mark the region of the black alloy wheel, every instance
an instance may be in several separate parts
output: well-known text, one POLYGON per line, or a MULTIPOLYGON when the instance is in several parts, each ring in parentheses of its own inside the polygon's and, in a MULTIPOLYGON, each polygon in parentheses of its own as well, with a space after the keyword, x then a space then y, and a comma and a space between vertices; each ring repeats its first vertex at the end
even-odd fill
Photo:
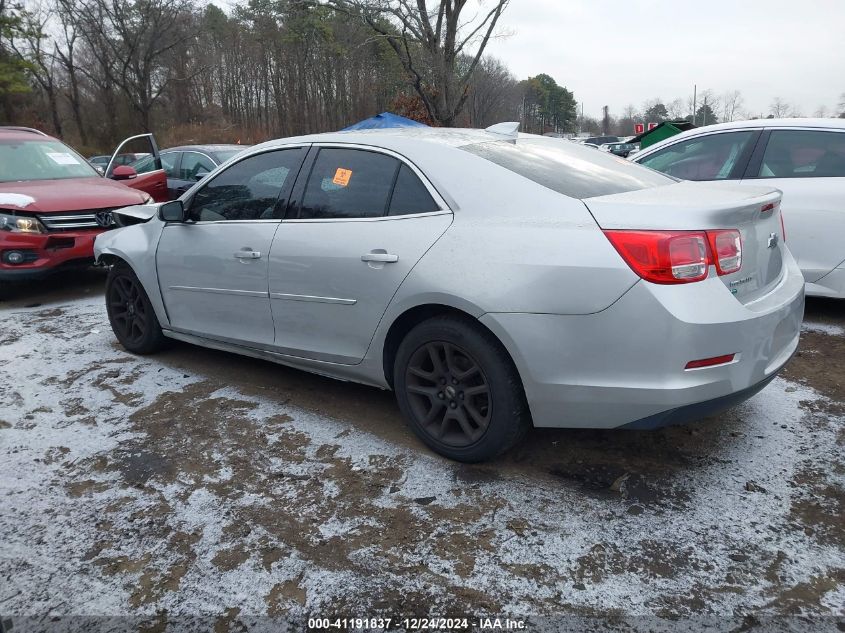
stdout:
POLYGON ((407 333, 397 349, 393 372, 393 386, 399 406, 414 433, 433 450, 449 458, 465 462, 479 462, 493 458, 515 445, 531 427, 531 419, 519 374, 506 350, 494 335, 471 317, 454 314, 448 314, 423 321, 407 333))
POLYGON ((406 370, 406 389, 415 418, 427 433, 440 442, 452 447, 465 447, 477 442, 486 431, 489 425, 492 411, 489 384, 477 361, 464 349, 445 341, 433 341, 419 347, 411 357, 406 370))

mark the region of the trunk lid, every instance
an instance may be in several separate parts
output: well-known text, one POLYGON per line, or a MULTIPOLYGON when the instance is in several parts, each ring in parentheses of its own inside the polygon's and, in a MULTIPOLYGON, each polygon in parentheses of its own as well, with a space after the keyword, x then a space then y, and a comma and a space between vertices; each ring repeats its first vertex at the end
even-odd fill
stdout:
MULTIPOLYGON (((779 283, 784 271, 784 245, 781 221, 781 191, 768 187, 749 187, 732 183, 694 182, 685 181, 669 185, 585 199, 583 201, 601 229, 634 230, 691 230, 738 229, 742 240, 742 264, 738 271, 719 277, 741 303, 749 303, 767 294, 779 283)), ((710 266, 710 276, 716 276, 715 267, 710 266)))

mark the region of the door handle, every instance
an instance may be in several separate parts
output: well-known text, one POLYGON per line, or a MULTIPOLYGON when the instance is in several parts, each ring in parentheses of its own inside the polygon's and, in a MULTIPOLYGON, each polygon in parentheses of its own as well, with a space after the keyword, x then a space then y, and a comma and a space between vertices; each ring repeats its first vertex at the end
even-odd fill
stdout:
POLYGON ((261 257, 261 253, 257 251, 249 250, 242 250, 234 253, 234 257, 240 259, 257 259, 261 257))
POLYGON ((361 256, 361 261, 367 262, 393 263, 398 262, 399 258, 398 255, 386 253, 387 252, 371 252, 361 256))

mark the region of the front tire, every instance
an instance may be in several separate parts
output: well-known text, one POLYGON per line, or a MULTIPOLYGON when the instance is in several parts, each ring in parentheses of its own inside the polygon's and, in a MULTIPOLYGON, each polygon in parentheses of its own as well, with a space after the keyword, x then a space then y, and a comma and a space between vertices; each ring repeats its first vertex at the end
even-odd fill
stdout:
POLYGON ((398 404, 416 435, 435 452, 457 461, 478 462, 493 458, 509 449, 521 440, 531 425, 530 416, 519 376, 509 356, 499 341, 490 333, 467 318, 444 316, 422 322, 408 333, 398 348, 394 366, 394 387, 398 404))
POLYGON ((153 353, 163 348, 166 341, 150 301, 141 283, 131 268, 126 263, 118 263, 110 268, 106 282, 106 306, 110 324, 115 335, 123 347, 133 353, 144 355, 153 353))

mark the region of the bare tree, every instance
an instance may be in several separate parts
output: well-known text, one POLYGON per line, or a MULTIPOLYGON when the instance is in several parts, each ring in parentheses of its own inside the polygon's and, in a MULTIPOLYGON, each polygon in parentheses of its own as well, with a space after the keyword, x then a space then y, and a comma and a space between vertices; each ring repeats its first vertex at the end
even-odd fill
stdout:
POLYGON ((511 0, 494 0, 491 7, 485 7, 478 15, 462 20, 468 0, 441 0, 431 9, 424 0, 327 0, 330 6, 359 17, 390 45, 410 77, 415 90, 423 101, 431 118, 446 127, 454 126, 469 97, 469 87, 472 77, 495 30, 499 19, 511 0))
POLYGON ((468 123, 470 127, 485 127, 504 120, 512 120, 517 116, 520 98, 518 94, 517 81, 505 64, 496 58, 487 57, 481 60, 470 85, 470 95, 467 107, 469 118, 468 123))
POLYGON ((38 2, 20 14, 23 20, 23 27, 20 32, 20 39, 11 39, 11 45, 16 54, 28 64, 30 74, 41 88, 49 106, 50 116, 54 132, 59 136, 63 134, 61 119, 59 114, 56 63, 56 57, 50 49, 50 42, 46 34, 47 26, 52 17, 52 11, 38 2))
POLYGON ((769 112, 775 118, 783 118, 788 116, 791 110, 791 106, 786 101, 780 97, 775 97, 770 105, 769 112))
POLYGON ((57 44, 55 48, 55 53, 62 67, 67 79, 67 85, 65 91, 65 97, 70 105, 74 121, 81 141, 83 145, 88 145, 88 137, 82 114, 82 98, 80 84, 80 70, 77 65, 77 55, 79 39, 79 33, 73 0, 56 0, 56 11, 62 38, 61 45, 57 44))
POLYGON ((724 122, 731 122, 740 118, 744 102, 742 94, 739 90, 732 90, 724 93, 722 97, 722 118, 724 122))
POLYGON ((689 109, 685 105, 683 99, 677 98, 667 104, 667 112, 670 120, 681 120, 689 113, 689 109))
POLYGON ((78 0, 75 4, 76 15, 80 16, 80 24, 99 62, 127 97, 143 129, 151 130, 151 114, 153 106, 174 78, 173 67, 163 63, 172 50, 191 36, 187 23, 191 6, 189 0, 78 0))
POLYGON ((840 96, 839 105, 838 103, 839 116, 843 118, 845 118, 845 92, 843 92, 840 96))

